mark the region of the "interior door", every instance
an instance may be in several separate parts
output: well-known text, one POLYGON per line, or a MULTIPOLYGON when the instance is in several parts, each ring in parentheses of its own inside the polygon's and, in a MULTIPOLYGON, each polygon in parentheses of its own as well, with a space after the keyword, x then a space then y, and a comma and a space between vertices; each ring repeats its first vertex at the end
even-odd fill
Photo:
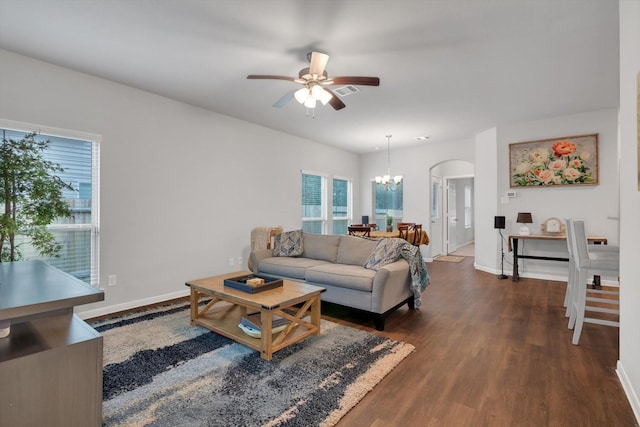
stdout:
POLYGON ((443 208, 442 181, 440 177, 432 176, 432 190, 431 195, 432 199, 431 210, 431 219, 430 236, 431 256, 434 257, 443 254, 443 230, 442 226, 443 208))
POLYGON ((457 248, 457 200, 456 183, 452 180, 447 180, 447 207, 446 205, 447 213, 447 235, 446 237, 447 249, 446 253, 448 254, 455 251, 457 248))

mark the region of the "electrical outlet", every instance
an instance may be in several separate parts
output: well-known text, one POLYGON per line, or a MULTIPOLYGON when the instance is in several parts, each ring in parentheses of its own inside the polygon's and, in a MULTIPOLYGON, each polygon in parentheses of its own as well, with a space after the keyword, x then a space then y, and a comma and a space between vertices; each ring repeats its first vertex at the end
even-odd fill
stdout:
POLYGON ((237 259, 237 265, 240 266, 243 264, 243 257, 241 256, 240 255, 237 259))
POLYGON ((117 276, 115 275, 109 275, 108 278, 108 286, 116 286, 117 284, 117 276))
POLYGON ((230 266, 234 266, 234 258, 230 258, 232 257, 228 258, 228 265, 230 266))

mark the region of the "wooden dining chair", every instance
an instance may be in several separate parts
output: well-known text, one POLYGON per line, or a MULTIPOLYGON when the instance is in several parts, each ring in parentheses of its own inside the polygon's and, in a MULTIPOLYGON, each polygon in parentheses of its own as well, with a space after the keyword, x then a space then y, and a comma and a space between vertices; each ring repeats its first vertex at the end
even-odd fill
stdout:
POLYGON ((409 243, 413 243, 413 239, 410 239, 409 235, 410 231, 413 231, 415 227, 415 223, 398 223, 397 227, 399 232, 399 238, 401 238, 408 241, 409 243))
POLYGON ((413 222, 399 222, 398 221, 397 226, 415 226, 415 223, 413 222))
POLYGON ((397 226, 399 234, 399 238, 403 239, 408 241, 408 232, 409 226, 405 224, 398 224, 397 226))
POLYGON ((368 226, 358 225, 351 225, 353 226, 348 226, 348 234, 353 236, 364 237, 370 237, 371 227, 367 225, 368 226))
POLYGON ((421 244, 422 236, 422 224, 415 224, 414 227, 414 232, 412 244, 415 246, 419 246, 421 244))

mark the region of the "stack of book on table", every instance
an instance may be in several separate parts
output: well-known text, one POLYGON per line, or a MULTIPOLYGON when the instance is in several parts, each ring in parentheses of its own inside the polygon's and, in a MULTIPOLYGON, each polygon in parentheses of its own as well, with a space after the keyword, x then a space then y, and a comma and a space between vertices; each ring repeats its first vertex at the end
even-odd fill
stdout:
MULTIPOLYGON (((242 316, 240 324, 238 325, 240 329, 248 335, 254 338, 261 338, 261 322, 260 317, 261 313, 257 312, 258 313, 249 314, 242 316)), ((276 333, 282 331, 286 327, 289 322, 287 319, 274 315, 272 319, 272 333, 276 333)))

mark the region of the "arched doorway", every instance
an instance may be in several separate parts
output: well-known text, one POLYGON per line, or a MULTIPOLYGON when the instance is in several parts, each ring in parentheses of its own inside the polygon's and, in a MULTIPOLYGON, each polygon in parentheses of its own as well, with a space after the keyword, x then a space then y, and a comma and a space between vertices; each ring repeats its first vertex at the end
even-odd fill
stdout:
POLYGON ((435 165, 430 169, 431 205, 430 243, 431 251, 431 259, 441 255, 447 255, 474 242, 475 226, 473 219, 474 215, 474 165, 470 162, 462 160, 448 160, 435 165))

